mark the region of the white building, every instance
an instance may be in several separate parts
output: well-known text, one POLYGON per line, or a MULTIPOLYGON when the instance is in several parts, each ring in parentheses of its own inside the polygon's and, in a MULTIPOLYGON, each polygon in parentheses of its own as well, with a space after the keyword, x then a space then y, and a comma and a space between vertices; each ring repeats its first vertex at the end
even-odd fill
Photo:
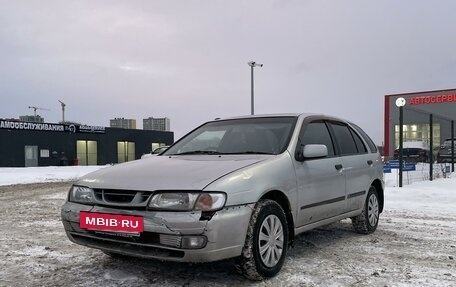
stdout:
POLYGON ((136 129, 136 120, 134 119, 116 118, 110 120, 110 127, 115 128, 134 129, 136 129))
POLYGON ((143 129, 146 130, 151 130, 166 131, 170 131, 170 119, 165 117, 166 118, 156 118, 150 117, 146 119, 143 119, 143 129))

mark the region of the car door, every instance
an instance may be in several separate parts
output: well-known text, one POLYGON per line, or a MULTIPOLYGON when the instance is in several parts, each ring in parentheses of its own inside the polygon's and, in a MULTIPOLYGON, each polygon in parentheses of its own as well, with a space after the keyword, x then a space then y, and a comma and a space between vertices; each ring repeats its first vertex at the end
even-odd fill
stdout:
POLYGON ((338 122, 330 122, 329 124, 331 132, 334 134, 341 157, 344 175, 346 180, 346 189, 347 203, 346 212, 347 212, 359 209, 363 207, 365 197, 369 187, 371 179, 371 172, 368 170, 373 168, 374 162, 371 154, 368 153, 367 148, 358 134, 354 130, 344 123, 338 122))
POLYGON ((324 158, 297 160, 294 161, 297 179, 298 191, 298 214, 297 227, 301 226, 335 216, 344 212, 345 208, 345 178, 341 170, 342 164, 342 160, 335 152, 334 144, 325 121, 317 120, 309 123, 304 123, 301 132, 300 138, 298 142, 298 149, 308 144, 323 144, 327 146, 328 152, 328 156, 324 158))

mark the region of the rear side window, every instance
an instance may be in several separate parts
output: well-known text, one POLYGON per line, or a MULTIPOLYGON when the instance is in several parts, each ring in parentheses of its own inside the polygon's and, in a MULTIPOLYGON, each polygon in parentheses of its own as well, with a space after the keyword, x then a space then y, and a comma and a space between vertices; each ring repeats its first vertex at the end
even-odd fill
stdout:
POLYGON ((328 156, 334 156, 335 152, 334 151, 334 146, 330 134, 326 125, 324 122, 313 122, 308 124, 303 134, 301 141, 302 146, 309 144, 322 144, 327 146, 328 152, 328 156))
POLYGON ((341 156, 342 155, 350 155, 357 154, 358 152, 357 146, 349 129, 348 126, 344 125, 345 124, 332 122, 331 121, 330 125, 335 137, 339 147, 341 156))
POLYGON ((355 142, 358 152, 359 153, 367 153, 367 149, 360 137, 353 129, 349 128, 350 131, 355 142))
POLYGON ((352 127, 360 134, 368 145, 370 150, 372 153, 376 153, 377 151, 377 147, 375 144, 367 134, 358 126, 352 123, 351 122, 352 127))

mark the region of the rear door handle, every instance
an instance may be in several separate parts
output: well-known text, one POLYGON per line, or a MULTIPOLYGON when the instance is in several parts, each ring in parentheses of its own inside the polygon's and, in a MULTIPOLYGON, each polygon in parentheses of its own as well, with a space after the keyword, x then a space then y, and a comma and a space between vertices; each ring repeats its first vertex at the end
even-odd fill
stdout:
POLYGON ((336 170, 341 171, 343 167, 343 165, 341 164, 336 164, 335 166, 336 170))

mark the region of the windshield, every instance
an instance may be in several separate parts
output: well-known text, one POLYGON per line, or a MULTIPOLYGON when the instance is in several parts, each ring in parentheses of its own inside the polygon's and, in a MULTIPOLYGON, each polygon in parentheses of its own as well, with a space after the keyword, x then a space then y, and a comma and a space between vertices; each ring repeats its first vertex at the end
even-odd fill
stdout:
POLYGON ((187 135, 166 151, 163 155, 208 154, 278 154, 283 152, 287 147, 296 121, 296 117, 271 117, 267 118, 254 118, 216 121, 207 123, 203 125, 187 135))

